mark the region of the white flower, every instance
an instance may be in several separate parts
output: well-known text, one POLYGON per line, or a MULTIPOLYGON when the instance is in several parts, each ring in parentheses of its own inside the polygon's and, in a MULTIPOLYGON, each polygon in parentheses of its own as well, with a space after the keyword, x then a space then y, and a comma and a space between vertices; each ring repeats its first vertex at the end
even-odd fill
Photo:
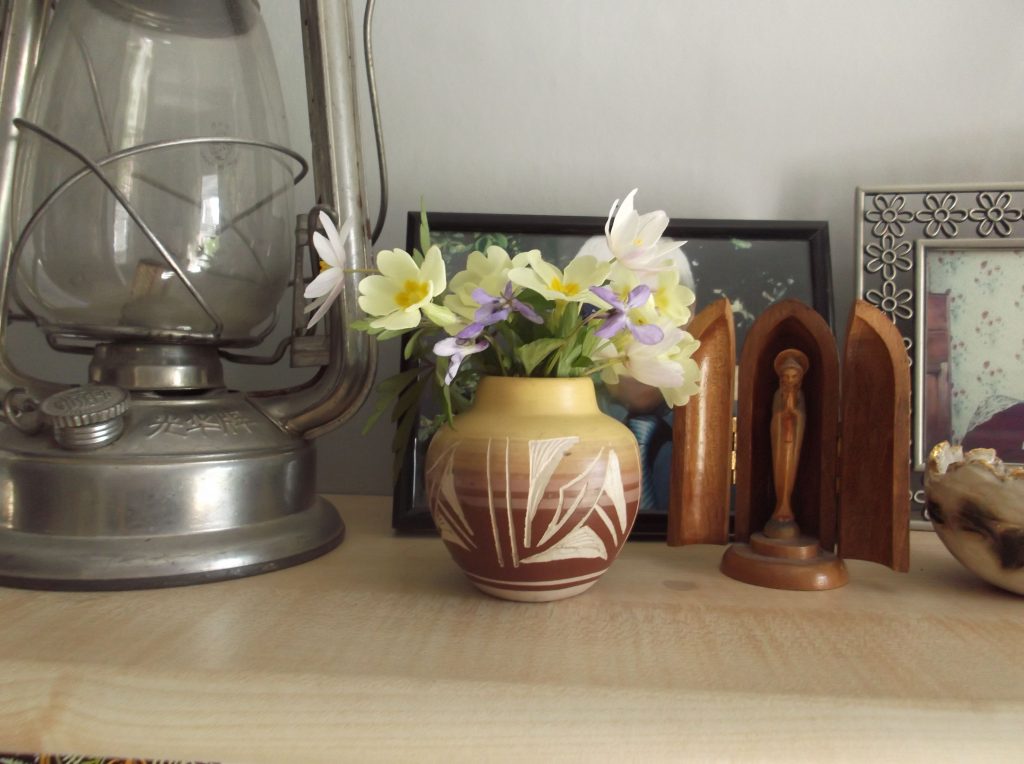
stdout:
POLYGON ((547 299, 595 304, 601 304, 591 291, 592 287, 602 285, 607 277, 610 267, 610 263, 602 263, 590 256, 578 256, 568 263, 564 272, 544 260, 537 250, 525 254, 530 267, 513 267, 509 272, 508 277, 513 283, 536 292, 547 299))
POLYGON ((325 212, 320 211, 319 220, 327 235, 326 237, 318 231, 313 233, 313 244, 320 258, 320 272, 306 288, 303 297, 315 300, 305 308, 305 312, 316 311, 307 325, 307 329, 312 327, 320 320, 340 294, 343 288, 344 268, 344 244, 353 233, 354 225, 354 217, 348 217, 339 233, 332 220, 325 212))
POLYGON ((444 264, 438 247, 432 246, 425 255, 422 266, 418 266, 408 253, 399 249, 381 251, 377 257, 377 264, 380 274, 363 278, 359 284, 359 306, 365 313, 376 317, 369 325, 374 328, 396 331, 402 331, 414 328, 421 323, 421 309, 433 323, 442 326, 455 320, 455 316, 448 310, 433 303, 432 299, 444 291, 447 283, 444 264))
POLYGON ((661 237, 668 225, 669 219, 666 213, 660 210, 640 216, 634 208, 633 200, 638 189, 633 189, 620 204, 618 200, 612 205, 605 228, 607 245, 615 259, 629 269, 647 273, 652 273, 677 267, 671 257, 684 242, 660 241, 661 237))
POLYGON ((617 358, 617 362, 602 371, 603 381, 614 385, 622 375, 629 376, 642 383, 658 388, 669 406, 683 406, 698 389, 699 367, 691 357, 700 344, 689 333, 675 326, 664 326, 664 338, 656 344, 646 345, 632 338, 627 338, 627 343, 622 350, 606 346, 601 353, 604 357, 617 358))

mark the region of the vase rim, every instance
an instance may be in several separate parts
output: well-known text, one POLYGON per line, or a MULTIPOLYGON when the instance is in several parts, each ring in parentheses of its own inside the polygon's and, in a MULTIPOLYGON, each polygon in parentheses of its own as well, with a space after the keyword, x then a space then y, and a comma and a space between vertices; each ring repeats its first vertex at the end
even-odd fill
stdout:
POLYGON ((566 377, 531 377, 511 375, 496 375, 484 374, 480 376, 480 380, 494 380, 541 383, 551 383, 555 382, 564 383, 588 383, 593 384, 593 379, 588 376, 566 377))
POLYGON ((594 381, 589 377, 555 377, 545 378, 484 375, 480 380, 476 394, 477 403, 515 406, 519 404, 528 406, 532 412, 539 414, 552 413, 589 413, 598 409, 594 381))

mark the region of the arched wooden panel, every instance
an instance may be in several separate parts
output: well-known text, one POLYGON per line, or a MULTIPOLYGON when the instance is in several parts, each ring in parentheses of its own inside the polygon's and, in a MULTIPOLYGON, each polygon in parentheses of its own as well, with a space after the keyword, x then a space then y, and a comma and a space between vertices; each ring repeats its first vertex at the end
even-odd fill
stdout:
POLYGON ((796 484, 792 498, 796 519, 803 533, 818 538, 822 549, 832 551, 836 538, 836 501, 835 488, 838 428, 839 368, 835 339, 825 320, 810 307, 796 300, 784 300, 772 305, 757 318, 746 338, 739 365, 737 436, 735 534, 737 541, 747 541, 752 533, 762 529, 773 511, 775 499, 772 466, 770 429, 773 396, 778 387, 778 379, 773 367, 775 356, 784 349, 795 348, 807 354, 810 364, 802 384, 807 418, 796 484))
POLYGON ((709 305, 695 317, 689 329, 702 344, 693 356, 700 369, 700 391, 683 407, 675 409, 673 428, 673 457, 667 541, 672 546, 699 543, 728 544, 730 504, 732 440, 732 415, 736 353, 735 331, 730 301, 724 298, 709 305))
POLYGON ((858 300, 851 311, 844 351, 839 502, 839 553, 842 558, 874 561, 905 573, 909 568, 909 549, 910 395, 911 385, 909 360, 899 332, 884 314, 866 302, 858 300))

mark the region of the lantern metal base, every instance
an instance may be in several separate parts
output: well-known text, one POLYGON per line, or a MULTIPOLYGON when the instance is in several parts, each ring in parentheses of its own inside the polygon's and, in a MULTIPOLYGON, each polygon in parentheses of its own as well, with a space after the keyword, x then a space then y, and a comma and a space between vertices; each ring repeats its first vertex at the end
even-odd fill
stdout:
POLYGON ((31 436, 0 425, 0 585, 61 590, 99 590, 153 588, 215 581, 267 572, 309 560, 337 546, 344 538, 344 524, 335 509, 315 494, 315 453, 312 444, 279 428, 240 393, 218 392, 181 399, 134 393, 125 420, 125 433, 111 445, 87 452, 62 449, 47 432, 31 436))
POLYGON ((168 536, 83 538, 22 533, 0 529, 0 585, 22 588, 72 591, 121 590, 168 587, 212 582, 270 572, 310 560, 335 548, 344 538, 344 525, 337 511, 323 499, 317 499, 311 508, 270 521, 214 532, 168 536))

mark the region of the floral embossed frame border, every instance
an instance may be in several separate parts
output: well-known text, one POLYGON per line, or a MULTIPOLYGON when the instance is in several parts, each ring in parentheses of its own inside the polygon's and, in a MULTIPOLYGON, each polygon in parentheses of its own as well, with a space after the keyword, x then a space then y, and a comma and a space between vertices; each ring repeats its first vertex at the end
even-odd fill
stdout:
MULTIPOLYGON (((968 184, 858 188, 856 194, 855 223, 855 245, 857 294, 880 309, 900 330, 912 364, 922 363, 924 349, 918 346, 918 325, 921 319, 918 294, 923 275, 918 273, 917 253, 930 244, 974 240, 997 242, 1024 237, 1024 183, 968 184)), ((929 528, 925 515, 921 464, 917 463, 911 481, 913 526, 929 528)), ((919 453, 923 447, 915 441, 921 433, 915 426, 912 453, 919 453)), ((912 404, 917 417, 918 394, 912 404)))

